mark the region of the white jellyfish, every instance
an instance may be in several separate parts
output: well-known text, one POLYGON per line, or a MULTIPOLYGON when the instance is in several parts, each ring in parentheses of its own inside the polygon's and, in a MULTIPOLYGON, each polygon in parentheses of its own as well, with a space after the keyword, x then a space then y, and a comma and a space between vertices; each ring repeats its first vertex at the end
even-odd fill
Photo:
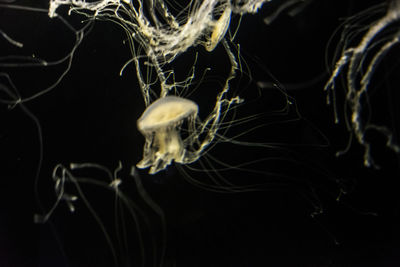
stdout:
POLYGON ((222 39, 225 35, 229 27, 231 16, 232 11, 230 6, 228 5, 227 5, 220 16, 220 17, 215 24, 209 40, 206 42, 205 46, 206 50, 210 52, 214 50, 217 45, 222 39))
POLYGON ((182 140, 180 133, 180 128, 184 120, 188 120, 189 129, 194 130, 195 126, 195 121, 198 111, 198 106, 192 101, 182 98, 174 96, 167 96, 156 101, 147 108, 137 122, 138 129, 144 136, 146 140, 144 146, 143 159, 136 165, 140 168, 144 168, 151 167, 150 172, 152 174, 164 169, 173 161, 183 164, 191 163, 197 159, 196 153, 186 149, 193 141, 193 135, 189 135, 188 139, 182 140))

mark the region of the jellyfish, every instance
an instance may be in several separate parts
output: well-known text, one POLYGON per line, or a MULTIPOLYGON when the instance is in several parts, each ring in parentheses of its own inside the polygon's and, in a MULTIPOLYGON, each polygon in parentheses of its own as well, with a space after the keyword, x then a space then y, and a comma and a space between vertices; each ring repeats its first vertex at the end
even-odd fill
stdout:
POLYGON ((184 120, 188 120, 189 128, 194 129, 194 122, 197 116, 198 110, 197 104, 190 100, 184 98, 173 96, 167 96, 152 103, 144 112, 137 122, 138 129, 144 135, 145 139, 143 158, 136 166, 142 168, 150 167, 150 174, 156 173, 164 169, 174 161, 177 163, 186 164, 193 162, 197 159, 196 154, 185 148, 193 142, 191 135, 183 141, 180 135, 180 128, 184 120))
POLYGON ((216 46, 222 39, 225 35, 229 27, 230 20, 231 16, 231 7, 227 6, 216 23, 216 25, 215 25, 210 39, 205 45, 206 50, 210 52, 214 50, 216 46))

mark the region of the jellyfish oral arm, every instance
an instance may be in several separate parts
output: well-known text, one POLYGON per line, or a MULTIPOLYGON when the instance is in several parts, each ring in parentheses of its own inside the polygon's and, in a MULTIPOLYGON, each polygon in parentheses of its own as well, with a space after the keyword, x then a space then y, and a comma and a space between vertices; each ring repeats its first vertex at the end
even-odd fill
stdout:
POLYGON ((174 161, 178 163, 183 163, 184 159, 185 151, 183 147, 183 143, 177 129, 170 129, 168 130, 161 130, 154 133, 153 138, 149 137, 146 137, 146 143, 144 149, 143 158, 137 165, 137 167, 142 169, 144 168, 151 167, 149 173, 154 174, 164 169, 174 161))

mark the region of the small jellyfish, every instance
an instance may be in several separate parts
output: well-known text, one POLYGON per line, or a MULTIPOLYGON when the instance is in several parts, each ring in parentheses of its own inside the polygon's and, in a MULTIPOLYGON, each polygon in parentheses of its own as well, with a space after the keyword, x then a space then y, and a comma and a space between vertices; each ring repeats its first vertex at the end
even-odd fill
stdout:
POLYGON ((197 104, 190 100, 175 96, 167 96, 157 100, 147 108, 137 122, 137 126, 140 132, 144 135, 145 139, 143 158, 137 165, 138 168, 145 168, 150 167, 150 174, 156 173, 166 168, 173 160, 178 163, 185 164, 191 163, 197 159, 196 153, 186 150, 187 145, 192 143, 190 136, 183 141, 180 133, 180 129, 183 122, 187 119, 189 129, 194 126, 194 122, 198 112, 198 108, 197 104))
POLYGON ((208 52, 210 52, 214 50, 217 45, 222 39, 225 35, 229 27, 232 10, 229 6, 225 8, 225 9, 218 20, 216 22, 213 30, 211 34, 210 39, 206 42, 205 47, 208 52))

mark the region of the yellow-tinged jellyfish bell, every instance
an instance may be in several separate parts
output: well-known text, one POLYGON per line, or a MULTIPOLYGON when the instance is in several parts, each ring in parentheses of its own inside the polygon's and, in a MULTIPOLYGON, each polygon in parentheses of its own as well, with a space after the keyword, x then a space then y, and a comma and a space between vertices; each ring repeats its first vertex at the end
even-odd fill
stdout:
POLYGON ((184 120, 188 120, 189 133, 195 127, 194 123, 198 113, 198 105, 192 101, 187 99, 175 96, 167 96, 157 100, 148 106, 137 122, 137 126, 140 132, 144 135, 145 139, 143 158, 137 165, 138 168, 145 168, 150 167, 150 174, 156 173, 166 168, 173 160, 178 163, 185 164, 191 163, 198 158, 197 153, 186 150, 187 146, 193 143, 191 135, 183 141, 180 134, 181 126, 184 120))
POLYGON ((230 6, 226 7, 224 11, 220 17, 215 24, 209 40, 206 42, 205 47, 208 52, 210 52, 214 50, 217 45, 222 39, 225 35, 229 27, 231 15, 232 12, 230 6))

